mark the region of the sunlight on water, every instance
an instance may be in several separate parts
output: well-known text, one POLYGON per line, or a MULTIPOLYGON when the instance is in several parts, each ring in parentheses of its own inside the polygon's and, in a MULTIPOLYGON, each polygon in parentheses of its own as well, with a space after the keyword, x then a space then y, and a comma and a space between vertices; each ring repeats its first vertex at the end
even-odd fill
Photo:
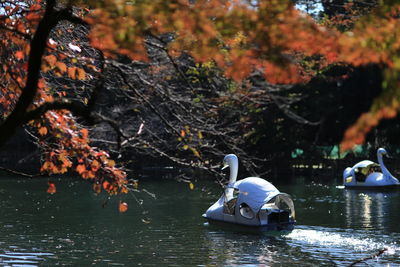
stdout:
POLYGON ((386 235, 382 235, 367 233, 360 231, 340 231, 340 229, 319 228, 317 229, 305 229, 302 228, 294 230, 285 237, 288 240, 293 242, 293 245, 300 246, 307 252, 307 248, 312 250, 316 248, 322 253, 329 253, 333 258, 344 257, 351 261, 373 254, 383 249, 386 249, 384 255, 389 256, 391 258, 396 258, 400 256, 400 248, 398 242, 393 242, 393 238, 386 235))
POLYGON ((298 229, 287 235, 287 238, 294 240, 302 241, 311 244, 320 246, 339 247, 347 247, 352 249, 361 251, 368 250, 379 249, 387 246, 388 245, 380 242, 375 242, 370 238, 365 238, 352 236, 348 236, 348 234, 336 233, 328 232, 324 232, 316 230, 306 230, 298 229))
POLYGON ((0 254, 0 266, 31 266, 29 267, 35 266, 39 266, 41 261, 43 261, 45 257, 49 256, 53 256, 55 254, 49 253, 44 253, 12 252, 4 252, 4 254, 0 254))

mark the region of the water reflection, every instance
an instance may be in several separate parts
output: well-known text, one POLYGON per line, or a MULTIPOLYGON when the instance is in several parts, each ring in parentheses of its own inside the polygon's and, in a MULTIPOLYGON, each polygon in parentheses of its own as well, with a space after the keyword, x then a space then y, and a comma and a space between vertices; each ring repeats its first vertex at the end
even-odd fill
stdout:
POLYGON ((387 228, 394 214, 391 214, 392 204, 399 195, 399 191, 388 191, 384 192, 363 190, 353 190, 345 189, 343 191, 345 200, 346 226, 349 228, 354 227, 368 229, 377 229, 382 230, 387 228))
POLYGON ((208 240, 207 245, 209 245, 209 260, 208 265, 227 266, 282 266, 283 261, 286 266, 317 266, 318 261, 313 259, 313 256, 306 252, 301 254, 299 247, 290 245, 285 239, 285 234, 272 233, 254 234, 248 234, 230 231, 225 229, 218 229, 214 226, 206 226, 210 230, 205 234, 208 240))
MULTIPOLYGON (((47 256, 53 256, 55 255, 51 253, 33 252, 17 252, 3 251, 0 255, 0 265, 11 266, 39 266, 41 262, 43 262, 47 256)), ((16 248, 14 247, 14 249, 18 249, 16 248)))

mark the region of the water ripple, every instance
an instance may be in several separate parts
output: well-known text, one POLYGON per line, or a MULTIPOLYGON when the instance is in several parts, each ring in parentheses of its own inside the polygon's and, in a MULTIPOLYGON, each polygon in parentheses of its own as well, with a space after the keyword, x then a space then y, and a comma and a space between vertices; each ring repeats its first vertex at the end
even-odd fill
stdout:
POLYGON ((42 261, 46 259, 43 257, 52 256, 55 254, 49 253, 43 253, 39 252, 35 253, 23 252, 5 252, 1 254, 0 255, 0 266, 4 266, 3 264, 7 264, 5 266, 37 266, 42 261))
POLYGON ((348 259, 349 262, 371 255, 382 249, 386 249, 384 256, 389 263, 393 263, 393 259, 397 264, 400 253, 400 247, 398 243, 393 241, 394 237, 377 233, 373 234, 372 232, 349 230, 345 231, 342 229, 304 226, 300 226, 284 237, 293 245, 301 247, 303 251, 315 253, 317 248, 320 255, 325 258, 327 253, 334 259, 348 259))

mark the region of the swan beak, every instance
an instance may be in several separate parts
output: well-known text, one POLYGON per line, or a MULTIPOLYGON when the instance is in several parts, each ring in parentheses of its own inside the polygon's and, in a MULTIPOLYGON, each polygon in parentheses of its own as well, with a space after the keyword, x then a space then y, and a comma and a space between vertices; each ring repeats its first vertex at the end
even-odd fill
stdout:
POLYGON ((228 167, 230 166, 225 162, 224 161, 223 166, 221 170, 223 170, 227 168, 228 167))

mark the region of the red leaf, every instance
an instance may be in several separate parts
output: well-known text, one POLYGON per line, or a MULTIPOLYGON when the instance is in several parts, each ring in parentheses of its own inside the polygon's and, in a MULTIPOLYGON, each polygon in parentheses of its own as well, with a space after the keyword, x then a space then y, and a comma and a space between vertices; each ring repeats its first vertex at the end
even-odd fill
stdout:
POLYGON ((23 51, 18 51, 16 52, 15 53, 15 57, 20 60, 24 59, 25 55, 23 51))
POLYGON ((101 166, 101 165, 97 160, 93 160, 91 164, 91 167, 92 171, 96 172, 101 166))
POLYGON ((106 190, 110 187, 110 183, 108 181, 104 181, 102 185, 105 190, 106 190))
POLYGON ((41 89, 45 88, 46 84, 45 80, 44 79, 40 79, 38 82, 38 88, 42 88, 41 89))
POLYGON ((119 204, 119 212, 122 213, 126 212, 128 209, 128 204, 125 202, 120 201, 119 204))
POLYGON ((56 187, 54 182, 50 181, 49 180, 48 185, 47 193, 52 194, 56 193, 56 187))

